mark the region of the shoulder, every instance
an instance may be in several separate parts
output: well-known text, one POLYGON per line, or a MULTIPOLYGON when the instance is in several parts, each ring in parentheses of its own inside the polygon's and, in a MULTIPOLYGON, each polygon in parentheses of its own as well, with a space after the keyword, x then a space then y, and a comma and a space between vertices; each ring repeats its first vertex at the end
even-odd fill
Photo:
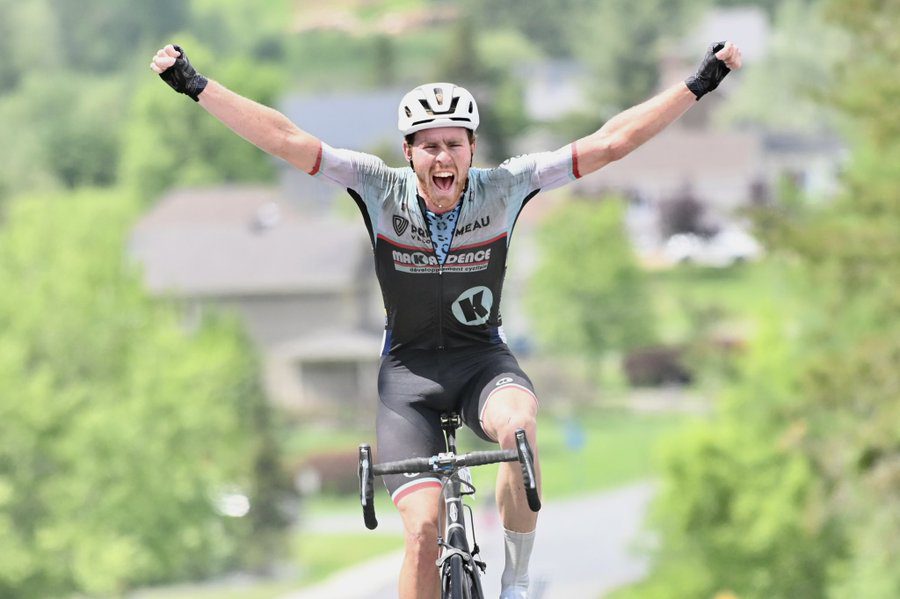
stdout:
POLYGON ((482 179, 486 182, 497 185, 506 184, 517 184, 532 185, 536 187, 544 187, 550 182, 567 181, 575 178, 573 174, 574 166, 571 146, 566 146, 558 150, 523 154, 512 157, 493 169, 474 169, 480 171, 482 179))
POLYGON ((403 185, 408 178, 405 172, 411 169, 390 167, 380 157, 370 154, 352 150, 331 147, 323 143, 319 171, 325 177, 341 183, 349 187, 356 188, 362 186, 383 188, 395 185, 403 185))

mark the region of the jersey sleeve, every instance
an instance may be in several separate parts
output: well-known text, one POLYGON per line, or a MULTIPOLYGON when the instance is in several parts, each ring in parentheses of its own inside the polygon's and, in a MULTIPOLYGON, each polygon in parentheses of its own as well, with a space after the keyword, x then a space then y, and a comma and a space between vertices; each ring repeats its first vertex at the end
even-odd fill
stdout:
POLYGON ((482 183, 487 197, 497 197, 504 205, 508 226, 511 227, 525 203, 539 191, 557 188, 578 178, 576 164, 571 144, 555 151, 521 155, 509 159, 496 168, 482 172, 482 183))
POLYGON ((497 168, 498 175, 509 177, 511 183, 520 187, 527 195, 535 191, 554 189, 573 181, 578 177, 571 144, 556 151, 527 154, 511 158, 506 161, 497 168))
POLYGON ((368 181, 384 178, 386 171, 391 170, 381 159, 373 155, 350 150, 333 148, 322 142, 321 151, 318 167, 312 174, 317 177, 327 180, 347 188, 359 191, 368 181))
POLYGON ((335 149, 322 142, 319 162, 312 175, 339 185, 350 191, 353 198, 364 205, 370 218, 374 218, 382 204, 389 197, 389 190, 403 184, 402 169, 389 167, 382 159, 370 154, 344 149, 335 149))

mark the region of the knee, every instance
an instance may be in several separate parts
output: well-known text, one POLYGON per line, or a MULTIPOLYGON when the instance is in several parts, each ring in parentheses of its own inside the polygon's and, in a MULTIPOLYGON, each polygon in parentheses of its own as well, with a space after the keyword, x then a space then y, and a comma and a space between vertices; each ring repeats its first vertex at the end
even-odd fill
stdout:
POLYGON ((497 439, 501 446, 507 448, 511 448, 515 446, 515 434, 517 430, 524 429, 529 442, 533 449, 536 447, 536 434, 537 428, 536 415, 531 411, 520 411, 509 415, 505 422, 498 426, 497 439))
POLYGON ((425 558, 429 558, 437 554, 437 538, 438 534, 436 522, 424 519, 407 522, 405 534, 406 548, 407 553, 419 556, 425 558))
POLYGON ((403 522, 405 534, 405 544, 407 556, 416 559, 430 559, 437 555, 438 517, 438 503, 441 499, 439 489, 423 489, 404 498, 398 505, 403 522))

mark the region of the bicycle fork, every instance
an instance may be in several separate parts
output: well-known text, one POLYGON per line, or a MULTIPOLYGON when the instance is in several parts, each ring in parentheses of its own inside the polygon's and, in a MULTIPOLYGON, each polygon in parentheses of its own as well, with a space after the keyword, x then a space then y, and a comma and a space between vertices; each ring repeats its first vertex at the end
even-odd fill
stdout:
POLYGON ((441 550, 441 555, 437 562, 438 569, 448 568, 456 571, 450 576, 458 581, 469 580, 477 593, 473 597, 482 597, 480 578, 486 568, 486 564, 478 559, 479 549, 477 542, 474 538, 474 525, 471 507, 464 504, 462 499, 465 494, 471 494, 470 487, 465 488, 459 477, 461 473, 457 471, 447 480, 443 490, 442 499, 445 507, 443 535, 438 540, 441 550), (470 547, 467 531, 466 510, 469 515, 469 522, 473 524, 473 543, 470 547))

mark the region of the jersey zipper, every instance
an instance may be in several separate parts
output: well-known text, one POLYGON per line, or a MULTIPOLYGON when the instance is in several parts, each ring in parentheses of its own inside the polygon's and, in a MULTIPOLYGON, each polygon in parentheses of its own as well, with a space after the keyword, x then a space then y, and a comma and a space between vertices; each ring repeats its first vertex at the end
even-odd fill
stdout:
MULTIPOLYGON (((437 344, 436 349, 440 350, 444 350, 443 311, 443 264, 439 262, 437 291, 438 321, 437 344)), ((432 248, 435 259, 438 260, 438 254, 431 228, 430 222, 426 214, 426 210, 423 199, 417 193, 417 198, 421 214, 432 248)))

